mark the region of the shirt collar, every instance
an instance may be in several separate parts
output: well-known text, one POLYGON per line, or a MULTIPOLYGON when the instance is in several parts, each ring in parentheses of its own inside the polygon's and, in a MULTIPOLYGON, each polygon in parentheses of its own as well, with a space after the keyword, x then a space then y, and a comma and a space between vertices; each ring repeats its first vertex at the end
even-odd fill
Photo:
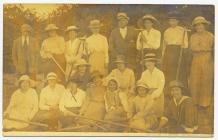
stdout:
POLYGON ((176 106, 180 105, 185 99, 190 98, 187 96, 183 96, 177 104, 175 97, 174 99, 173 97, 174 102, 176 106))
POLYGON ((121 30, 127 30, 127 26, 123 28, 118 28, 121 30))

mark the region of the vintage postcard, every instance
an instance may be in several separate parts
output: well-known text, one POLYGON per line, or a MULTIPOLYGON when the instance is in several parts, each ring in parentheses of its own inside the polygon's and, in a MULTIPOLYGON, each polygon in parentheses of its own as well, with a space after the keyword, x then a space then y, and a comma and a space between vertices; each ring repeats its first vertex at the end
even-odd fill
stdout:
POLYGON ((53 3, 45 4, 4 3, 3 8, 3 115, 3 136, 158 136, 201 137, 212 137, 214 133, 214 47, 215 5, 172 4, 171 5, 151 4, 58 4, 53 3))

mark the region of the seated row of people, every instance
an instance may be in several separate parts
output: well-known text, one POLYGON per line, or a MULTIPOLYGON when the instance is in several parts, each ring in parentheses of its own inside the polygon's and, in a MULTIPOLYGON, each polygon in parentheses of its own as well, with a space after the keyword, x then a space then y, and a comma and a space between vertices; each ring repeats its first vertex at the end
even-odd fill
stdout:
MULTIPOLYGON (((4 129, 19 129, 44 131, 51 130, 57 130, 61 127, 66 127, 86 124, 89 128, 84 131, 99 131, 98 129, 93 130, 93 125, 101 129, 95 122, 89 120, 108 120, 114 122, 126 124, 127 128, 131 128, 130 131, 141 131, 154 130, 159 131, 165 124, 167 119, 168 120, 177 122, 172 126, 181 126, 186 132, 190 132, 190 130, 196 128, 196 120, 194 112, 194 107, 190 98, 183 95, 183 87, 181 83, 173 84, 170 85, 173 99, 172 106, 167 106, 164 110, 164 97, 163 90, 165 82, 163 73, 154 65, 159 61, 156 58, 155 54, 146 54, 144 61, 147 70, 144 71, 139 81, 135 84, 134 74, 131 69, 126 68, 123 57, 118 57, 116 61, 118 68, 113 70, 106 78, 98 71, 93 71, 90 75, 86 68, 89 64, 85 60, 81 60, 76 65, 78 72, 67 83, 66 88, 62 85, 58 83, 58 78, 56 74, 52 72, 47 75, 47 81, 48 85, 42 89, 39 100, 36 92, 31 86, 32 80, 26 75, 20 77, 19 82, 19 89, 12 95, 10 103, 4 114, 4 129), (47 124, 49 128, 36 125, 28 126, 29 121, 38 123, 47 124), (178 108, 178 106, 185 106, 182 108, 178 108)), ((105 125, 106 129, 109 131, 124 131, 119 127, 105 125)))

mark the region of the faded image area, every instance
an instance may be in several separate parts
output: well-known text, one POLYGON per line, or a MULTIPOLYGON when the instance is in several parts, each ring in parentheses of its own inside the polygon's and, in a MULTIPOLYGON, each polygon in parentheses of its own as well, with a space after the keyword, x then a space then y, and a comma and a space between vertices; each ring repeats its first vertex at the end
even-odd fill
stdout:
POLYGON ((40 136, 44 135, 51 136, 145 136, 174 136, 209 137, 213 136, 214 118, 214 12, 214 5, 145 5, 89 4, 4 4, 3 9, 3 110, 3 135, 8 136, 40 136))

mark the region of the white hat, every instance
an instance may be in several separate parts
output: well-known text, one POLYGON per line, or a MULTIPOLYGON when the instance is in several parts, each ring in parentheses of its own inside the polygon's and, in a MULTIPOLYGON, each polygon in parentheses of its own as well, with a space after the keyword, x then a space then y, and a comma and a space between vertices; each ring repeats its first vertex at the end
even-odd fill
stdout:
POLYGON ((143 20, 149 19, 150 20, 153 22, 158 23, 158 20, 153 16, 148 14, 143 16, 143 20))
POLYGON ((76 26, 68 26, 66 30, 64 31, 67 32, 73 30, 74 31, 78 31, 80 29, 76 26))
POLYGON ((203 16, 198 16, 197 18, 196 16, 192 22, 192 26, 193 26, 200 23, 209 24, 210 24, 210 21, 206 20, 203 16))
POLYGON ((126 13, 122 12, 121 12, 117 14, 117 18, 118 20, 125 19, 129 20, 130 19, 127 15, 126 13))
POLYGON ((28 75, 22 75, 19 79, 17 85, 19 86, 22 81, 29 81, 30 85, 30 87, 36 86, 35 85, 35 81, 31 79, 30 78, 28 75))
POLYGON ((93 20, 91 20, 89 24, 89 28, 99 28, 103 26, 103 24, 99 21, 101 20, 95 19, 93 20))
POLYGON ((45 31, 55 30, 60 29, 54 24, 48 24, 45 29, 45 31))
POLYGON ((50 72, 50 74, 49 72, 46 79, 49 80, 57 80, 57 76, 54 72, 50 72))

